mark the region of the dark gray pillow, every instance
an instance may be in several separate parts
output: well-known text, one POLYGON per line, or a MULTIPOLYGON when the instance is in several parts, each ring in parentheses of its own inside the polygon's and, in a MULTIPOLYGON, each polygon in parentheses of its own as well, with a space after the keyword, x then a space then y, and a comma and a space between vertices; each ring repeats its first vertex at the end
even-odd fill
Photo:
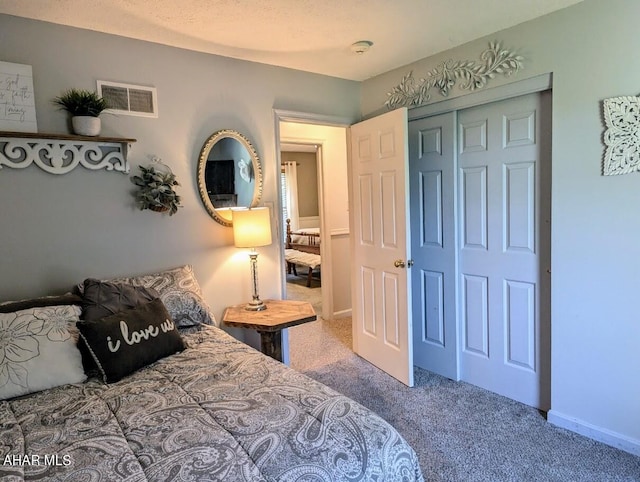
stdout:
POLYGON ((159 298, 142 305, 108 316, 96 321, 81 321, 77 323, 81 338, 96 363, 105 383, 112 383, 135 371, 160 359, 185 349, 186 345, 177 330, 169 314, 159 298))
POLYGON ((81 305, 82 299, 79 295, 68 293, 63 295, 48 296, 0 303, 0 313, 7 313, 41 307, 76 305, 81 305))
POLYGON ((82 319, 89 321, 98 320, 106 316, 121 312, 121 311, 139 306, 159 297, 158 293, 155 289, 142 287, 136 287, 132 285, 124 283, 116 283, 101 281, 93 278, 89 278, 84 281, 84 287, 82 301, 81 305, 83 309, 82 319))

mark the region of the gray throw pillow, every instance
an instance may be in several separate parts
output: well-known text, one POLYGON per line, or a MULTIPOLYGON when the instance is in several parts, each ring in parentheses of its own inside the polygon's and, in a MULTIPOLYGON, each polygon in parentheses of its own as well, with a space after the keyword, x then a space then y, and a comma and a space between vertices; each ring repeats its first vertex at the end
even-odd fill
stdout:
POLYGON ((152 288, 138 287, 128 284, 113 283, 90 278, 84 281, 84 290, 81 305, 83 309, 82 319, 89 321, 97 320, 109 315, 117 313, 127 309, 136 307, 159 297, 159 293, 152 288))

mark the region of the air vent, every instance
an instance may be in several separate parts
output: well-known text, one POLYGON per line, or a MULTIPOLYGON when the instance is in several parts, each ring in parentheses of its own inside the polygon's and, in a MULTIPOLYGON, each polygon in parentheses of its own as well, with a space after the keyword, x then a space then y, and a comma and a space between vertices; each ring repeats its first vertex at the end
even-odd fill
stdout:
POLYGON ((118 114, 156 118, 158 117, 157 104, 157 92, 155 88, 151 87, 103 81, 97 81, 98 94, 106 100, 111 107, 107 112, 118 114))

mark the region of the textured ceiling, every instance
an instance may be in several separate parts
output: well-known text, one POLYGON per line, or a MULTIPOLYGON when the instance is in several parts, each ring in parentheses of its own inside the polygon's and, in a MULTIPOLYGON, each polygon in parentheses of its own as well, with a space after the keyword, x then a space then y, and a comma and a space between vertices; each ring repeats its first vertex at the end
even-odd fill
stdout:
POLYGON ((0 13, 36 19, 204 52, 356 80, 363 80, 464 43, 576 3, 582 0, 0 0, 0 13), (365 55, 351 53, 350 44, 360 40, 370 40, 375 44, 365 55))

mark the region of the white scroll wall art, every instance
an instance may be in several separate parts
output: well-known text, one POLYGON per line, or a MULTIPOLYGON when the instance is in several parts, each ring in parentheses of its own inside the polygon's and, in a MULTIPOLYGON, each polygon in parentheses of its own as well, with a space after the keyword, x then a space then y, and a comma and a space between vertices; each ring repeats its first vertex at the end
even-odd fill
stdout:
POLYGON ((604 155, 603 168, 603 175, 610 175, 627 174, 633 172, 640 171, 640 97, 630 96, 614 97, 603 101, 604 118, 606 129, 603 136, 606 147, 604 155))
POLYGON ((438 91, 443 97, 447 97, 450 91, 460 79, 459 89, 473 91, 480 89, 486 86, 489 81, 497 75, 508 77, 515 74, 523 68, 523 57, 511 50, 503 48, 500 42, 489 42, 489 48, 481 53, 479 60, 458 60, 450 59, 443 62, 427 73, 426 77, 415 80, 412 71, 403 77, 400 83, 392 88, 387 94, 387 100, 385 104, 389 110, 404 106, 411 108, 426 104, 431 98, 432 89, 438 91))
POLYGON ((129 165, 127 159, 127 152, 131 144, 135 139, 121 139, 110 138, 92 141, 69 139, 56 139, 54 135, 40 134, 34 134, 26 138, 20 138, 16 136, 0 132, 0 170, 5 166, 16 169, 26 168, 34 163, 43 170, 52 174, 65 174, 71 171, 79 165, 91 170, 98 170, 117 171, 125 174, 129 172, 129 165))

